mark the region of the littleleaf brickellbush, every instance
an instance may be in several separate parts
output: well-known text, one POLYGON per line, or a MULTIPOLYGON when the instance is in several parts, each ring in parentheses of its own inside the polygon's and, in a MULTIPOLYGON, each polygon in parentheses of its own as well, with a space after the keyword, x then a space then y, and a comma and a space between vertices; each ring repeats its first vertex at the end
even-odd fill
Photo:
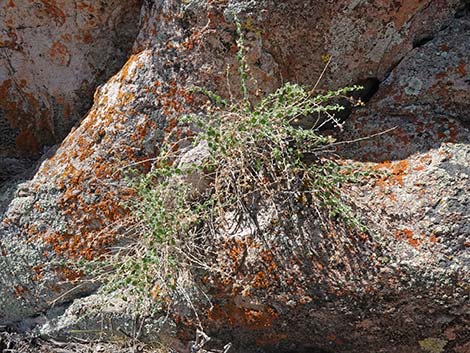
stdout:
POLYGON ((180 126, 190 127, 197 133, 183 141, 187 146, 205 146, 206 153, 197 163, 183 165, 170 137, 162 146, 160 156, 154 160, 152 171, 138 177, 133 183, 139 197, 131 207, 139 221, 137 241, 124 250, 110 256, 105 279, 109 289, 130 288, 131 292, 152 296, 159 302, 176 289, 178 273, 200 266, 209 271, 218 271, 213 265, 204 262, 206 244, 216 237, 227 236, 244 226, 250 227, 257 236, 263 236, 263 230, 259 225, 260 209, 273 209, 279 217, 275 222, 286 230, 295 232, 295 218, 301 208, 309 208, 315 210, 326 230, 330 222, 340 222, 346 227, 364 230, 362 224, 351 207, 341 196, 341 185, 361 180, 361 172, 336 162, 332 153, 333 138, 322 134, 319 130, 327 124, 339 126, 334 114, 345 108, 335 103, 339 97, 346 97, 361 87, 345 88, 317 95, 315 90, 297 84, 287 83, 255 104, 249 100, 246 84, 249 77, 241 26, 238 25, 238 58, 240 66, 242 99, 228 101, 214 93, 201 88, 193 88, 194 93, 207 96, 207 102, 198 113, 180 117, 180 126), (204 188, 196 192, 193 185, 188 182, 188 175, 193 175, 204 181, 204 188), (309 121, 308 128, 298 122, 309 121))

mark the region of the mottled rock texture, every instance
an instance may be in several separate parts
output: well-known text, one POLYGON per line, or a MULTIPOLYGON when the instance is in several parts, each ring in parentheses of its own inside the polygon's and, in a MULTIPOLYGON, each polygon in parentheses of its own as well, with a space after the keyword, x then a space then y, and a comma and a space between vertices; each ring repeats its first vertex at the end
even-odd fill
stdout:
MULTIPOLYGON (((122 181, 126 165, 139 162, 143 170, 149 167, 144 161, 157 155, 162 138, 174 128, 177 117, 196 106, 185 88, 197 82, 227 95, 238 93, 234 17, 240 20, 246 33, 247 57, 255 80, 248 82, 251 93, 271 91, 287 80, 314 85, 330 57, 330 66, 322 85, 337 87, 370 79, 384 80, 369 105, 354 113, 344 132, 346 138, 357 139, 397 126, 395 130, 339 151, 345 159, 374 163, 375 168, 390 171, 387 177, 355 187, 358 201, 379 233, 375 238, 333 230, 328 234, 319 233, 313 215, 306 213, 305 237, 291 240, 288 234, 276 234, 264 244, 255 243, 247 236, 212 244, 220 249, 219 262, 233 272, 233 281, 213 284, 211 291, 214 307, 204 315, 210 332, 239 346, 276 351, 373 352, 424 352, 429 342, 445 341, 445 352, 463 353, 468 329, 464 311, 468 310, 469 163, 470 159, 468 122, 469 18, 463 1, 359 1, 188 1, 160 0, 143 2, 141 29, 134 44, 133 54, 121 70, 96 92, 92 109, 54 152, 45 157, 33 179, 18 186, 0 224, 0 324, 10 324, 46 311, 54 304, 64 303, 92 290, 83 285, 70 291, 78 274, 60 264, 62 259, 94 258, 132 227, 121 202, 133 196, 122 181)), ((78 43, 67 50, 67 60, 58 54, 34 60, 36 51, 17 53, 13 44, 5 50, 20 55, 31 67, 25 74, 48 67, 66 72, 61 80, 37 74, 22 87, 20 82, 6 92, 8 99, 0 101, 0 119, 13 109, 20 109, 43 145, 50 142, 50 131, 62 131, 81 115, 80 88, 85 76, 90 90, 101 76, 86 70, 82 77, 62 64, 77 62, 80 68, 86 51, 78 43), (44 84, 50 92, 66 88, 64 95, 74 119, 59 113, 60 121, 42 128, 34 105, 9 104, 22 99, 22 91, 40 93, 44 84)), ((52 1, 41 1, 45 7, 25 6, 23 17, 41 21, 36 11, 54 8, 56 13, 74 14, 77 9, 66 2, 54 7, 52 1)), ((191 316, 182 311, 175 313, 175 320, 180 323, 180 339, 187 339, 191 316)), ((125 8, 109 3, 117 18, 135 19, 128 1, 125 8)), ((55 36, 49 35, 33 44, 53 48, 55 36)), ((70 26, 81 42, 88 27, 70 26)), ((99 47, 99 63, 110 52, 117 46, 99 47)), ((44 26, 44 31, 51 31, 62 25, 58 19, 44 26)), ((59 320, 61 330, 72 322, 66 317, 59 320)), ((23 149, 12 142, 7 147, 19 154, 23 149)), ((5 15, 15 11, 5 0, 5 15)), ((120 45, 130 44, 114 31, 120 45)))
POLYGON ((87 111, 91 105, 94 89, 122 67, 129 53, 138 30, 141 0, 122 1, 50 0, 18 1, 0 0, 0 168, 0 180, 21 170, 21 159, 38 157, 43 153, 43 148, 61 142, 73 126, 87 111), (20 159, 15 164, 11 158, 20 159))

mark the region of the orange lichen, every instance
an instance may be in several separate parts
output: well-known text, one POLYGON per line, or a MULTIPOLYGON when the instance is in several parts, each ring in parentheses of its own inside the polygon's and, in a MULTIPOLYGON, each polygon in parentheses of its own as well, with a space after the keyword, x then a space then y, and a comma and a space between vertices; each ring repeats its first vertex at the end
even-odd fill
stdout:
POLYGON ((77 6, 77 9, 81 11, 84 10, 85 10, 91 13, 94 13, 95 11, 94 7, 90 4, 87 4, 82 2, 78 2, 76 6, 77 6))
POLYGON ((423 163, 428 165, 429 164, 432 162, 432 158, 430 154, 426 153, 428 154, 426 154, 421 157, 420 156, 420 161, 423 163))
POLYGON ((59 271, 67 281, 72 282, 74 282, 83 277, 83 272, 81 271, 77 271, 66 267, 62 267, 59 271))
MULTIPOLYGON (((84 258, 90 260, 106 252, 110 245, 114 243, 118 232, 116 224, 124 224, 126 219, 127 211, 123 209, 121 202, 132 196, 132 192, 124 188, 118 193, 108 190, 103 180, 111 178, 119 178, 120 174, 115 172, 117 168, 116 164, 105 160, 101 156, 93 157, 93 145, 87 138, 80 137, 75 140, 75 155, 69 156, 67 167, 63 169, 62 173, 57 175, 56 185, 64 191, 62 197, 57 201, 63 215, 74 220, 74 227, 68 231, 52 232, 42 237, 50 245, 52 250, 58 254, 72 258, 84 258), (81 169, 75 168, 71 161, 75 158, 81 161, 94 158, 95 162, 91 169, 94 173, 86 173, 81 169)), ((50 166, 46 165, 42 171, 46 173, 50 166)), ((35 234, 34 230, 30 230, 30 234, 35 234)))
POLYGON ((49 55, 54 63, 61 66, 66 66, 69 64, 70 58, 69 52, 67 48, 63 43, 57 41, 52 44, 52 45, 49 51, 49 55))
POLYGON ((400 29, 411 17, 412 19, 412 14, 414 14, 424 5, 429 1, 427 0, 407 0, 402 2, 399 9, 394 17, 394 23, 396 29, 400 29))
POLYGON ((88 31, 85 31, 83 34, 82 39, 83 43, 88 44, 89 44, 93 43, 94 37, 93 39, 93 35, 88 31))
POLYGON ((159 299, 160 295, 162 292, 162 288, 157 284, 155 284, 151 290, 151 295, 153 300, 156 301, 159 299))
POLYGON ((40 0, 42 3, 47 14, 52 17, 55 22, 59 25, 63 25, 64 24, 66 20, 66 16, 65 14, 56 3, 56 1, 54 0, 40 0))
POLYGON ((3 41, 0 41, 0 47, 8 48, 13 50, 18 49, 18 35, 11 29, 7 31, 6 32, 8 39, 3 41))
POLYGON ((125 80, 131 79, 130 74, 130 70, 132 66, 132 65, 136 64, 137 69, 138 68, 143 66, 143 64, 138 62, 140 61, 139 60, 141 53, 137 53, 130 56, 128 60, 123 67, 120 72, 120 74, 119 78, 122 83, 125 80))
POLYGON ((265 272, 261 271, 259 271, 255 276, 253 280, 253 285, 252 283, 253 288, 268 288, 270 285, 270 283, 265 272))
POLYGON ((28 290, 28 289, 23 286, 19 285, 18 285, 13 288, 14 290, 15 295, 19 298, 23 297, 24 295, 28 290))
POLYGON ((392 175, 381 177, 376 183, 376 185, 382 187, 394 185, 399 184, 397 185, 403 186, 403 180, 404 176, 406 176, 408 171, 410 167, 407 160, 403 160, 398 162, 393 163, 389 161, 385 161, 381 163, 376 165, 373 169, 377 170, 384 169, 388 170, 392 175))
POLYGON ((33 278, 32 277, 33 281, 40 281, 43 277, 43 272, 44 266, 43 266, 39 265, 41 266, 36 266, 31 269, 35 272, 35 274, 33 278))
POLYGON ((392 174, 394 175, 394 179, 398 184, 403 185, 403 176, 407 174, 406 173, 409 168, 409 164, 407 160, 403 160, 393 165, 392 174))
POLYGON ((385 168, 390 168, 392 164, 390 161, 382 161, 384 162, 378 164, 373 168, 376 170, 382 169, 385 168))
POLYGON ((411 246, 416 247, 420 245, 421 243, 420 239, 416 239, 415 240, 413 231, 407 228, 403 228, 405 229, 395 231, 394 234, 397 240, 406 240, 411 246))
POLYGON ((242 327, 251 330, 261 330, 272 326, 278 315, 276 311, 269 307, 264 308, 264 310, 256 310, 239 307, 233 301, 224 305, 216 305, 208 312, 208 318, 211 320, 225 323, 233 327, 242 327))

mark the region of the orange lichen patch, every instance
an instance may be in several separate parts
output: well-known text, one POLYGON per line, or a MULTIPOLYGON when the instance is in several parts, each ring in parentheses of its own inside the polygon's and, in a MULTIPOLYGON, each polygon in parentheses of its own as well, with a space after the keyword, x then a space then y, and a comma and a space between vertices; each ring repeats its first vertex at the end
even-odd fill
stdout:
POLYGON ((15 31, 10 29, 10 30, 3 32, 6 34, 7 38, 8 39, 0 40, 0 47, 8 48, 11 49, 15 50, 19 48, 18 43, 18 37, 16 32, 15 34, 15 31))
MULTIPOLYGON (((94 144, 83 134, 73 140, 75 154, 67 156, 67 161, 62 161, 62 156, 54 161, 44 166, 41 172, 47 176, 47 169, 66 162, 66 166, 56 177, 55 183, 64 192, 58 201, 58 205, 61 210, 62 215, 73 221, 68 230, 40 235, 55 253, 74 259, 83 258, 90 260, 105 253, 110 245, 114 244, 115 240, 119 233, 119 228, 126 223, 128 211, 123 208, 122 202, 132 196, 133 192, 123 187, 117 191, 108 186, 110 182, 119 180, 121 174, 116 172, 119 168, 118 162, 112 162, 100 156, 94 156, 94 144), (74 166, 73 160, 78 161, 83 161, 89 159, 90 167, 87 172, 74 166)), ((33 230, 28 234, 35 234, 33 230)), ((64 147, 68 144, 66 140, 64 147)))
POLYGON ((120 80, 121 82, 128 79, 131 79, 130 75, 130 71, 134 64, 138 68, 143 67, 143 63, 139 63, 140 55, 143 53, 138 53, 130 56, 128 60, 123 67, 120 72, 120 80))
POLYGON ((385 168, 388 169, 392 166, 392 162, 388 161, 384 161, 380 163, 375 166, 374 169, 377 170, 385 168))
MULTIPOLYGON (((392 174, 398 177, 402 178, 406 173, 409 168, 409 164, 407 160, 403 160, 393 165, 392 174)), ((400 183, 402 186, 402 179, 400 179, 400 183)))
POLYGON ((23 297, 24 295, 28 290, 28 289, 23 286, 19 285, 18 285, 13 288, 14 290, 15 295, 19 298, 23 297))
POLYGON ((135 94, 131 92, 122 92, 122 91, 118 93, 118 95, 119 105, 124 106, 125 106, 132 102, 135 98, 135 94))
POLYGON ((432 162, 432 158, 431 155, 427 153, 428 154, 426 154, 421 157, 420 158, 420 162, 424 163, 424 164, 428 165, 432 162))
POLYGON ((93 43, 93 39, 94 39, 92 34, 88 31, 85 31, 83 34, 82 39, 83 43, 88 44, 89 44, 93 43))
POLYGON ((432 244, 434 244, 438 242, 438 239, 436 235, 431 235, 433 236, 429 237, 429 242, 432 244))
POLYGON ((142 141, 143 138, 148 134, 150 130, 154 130, 158 129, 158 128, 157 124, 153 121, 149 119, 146 119, 144 123, 138 124, 136 127, 136 133, 135 133, 131 136, 131 140, 134 142, 142 141))
POLYGON ((58 25, 62 25, 64 24, 66 20, 66 16, 65 14, 56 3, 56 1, 54 0, 40 0, 43 5, 46 12, 58 25))
POLYGON ((87 4, 83 2, 78 2, 76 6, 77 6, 77 9, 81 11, 85 10, 91 13, 94 13, 95 11, 94 7, 90 4, 87 4))
POLYGON ((157 284, 155 284, 151 290, 151 294, 152 298, 154 301, 158 301, 159 298, 161 293, 162 293, 162 288, 157 284))
POLYGON ((266 272, 262 271, 259 271, 255 276, 253 280, 253 285, 252 283, 253 288, 268 288, 270 285, 270 281, 268 280, 266 272))
POLYGON ((40 281, 43 277, 43 272, 44 266, 36 266, 31 269, 33 270, 35 274, 32 279, 34 281, 40 281))
POLYGON ((274 256, 271 251, 267 250, 260 252, 260 256, 268 272, 273 273, 277 268, 278 267, 274 260, 274 256))
POLYGON ((430 1, 428 0, 407 0, 402 2, 401 6, 398 11, 394 17, 394 23, 396 29, 400 29, 412 16, 414 14, 424 5, 430 1))
POLYGON ((73 39, 71 34, 69 33, 65 33, 61 35, 61 38, 65 41, 71 41, 73 39))
POLYGON ((395 231, 394 234, 397 240, 406 240, 410 245, 414 247, 418 247, 421 243, 421 241, 413 237, 414 234, 413 231, 407 228, 403 228, 405 229, 395 231))
POLYGON ((198 31, 193 31, 191 35, 187 38, 185 40, 182 44, 185 50, 189 51, 199 45, 202 32, 198 31))
POLYGON ((69 52, 67 48, 63 43, 56 41, 52 44, 52 45, 49 51, 49 55, 54 63, 61 66, 66 66, 69 64, 70 60, 70 56, 69 52))
POLYGON ((403 178, 407 173, 410 167, 407 160, 403 160, 398 162, 393 163, 389 161, 385 161, 381 163, 376 165, 373 169, 377 170, 384 169, 390 171, 391 175, 380 178, 376 183, 376 185, 381 187, 399 184, 397 185, 403 186, 403 178))
POLYGON ((65 235, 53 233, 53 234, 49 235, 44 238, 44 240, 47 244, 51 245, 53 250, 57 253, 59 254, 64 252, 67 247, 66 240, 70 237, 69 235, 65 235))
POLYGON ((58 271, 66 280, 70 282, 74 282, 78 280, 84 276, 82 275, 84 275, 82 271, 78 271, 65 267, 61 267, 58 271))
POLYGON ((233 327, 242 327, 251 330, 261 330, 272 326, 278 315, 274 309, 267 307, 263 310, 256 310, 238 307, 233 301, 224 305, 216 305, 209 311, 208 316, 209 320, 225 323, 233 327))
POLYGON ((185 89, 178 86, 176 82, 172 81, 169 84, 165 92, 161 93, 160 97, 160 102, 163 108, 164 115, 171 116, 180 115, 184 110, 184 104, 191 104, 194 102, 194 98, 193 94, 189 92, 185 89))
POLYGON ((229 259, 233 262, 234 270, 238 269, 238 268, 243 257, 243 254, 245 254, 247 246, 246 245, 243 241, 237 240, 233 240, 232 244, 227 244, 229 247, 228 252, 227 254, 229 259))
POLYGON ((253 288, 269 288, 274 282, 278 280, 278 275, 276 272, 278 266, 274 260, 274 257, 271 251, 266 250, 259 253, 260 263, 263 267, 263 269, 255 273, 253 278, 251 282, 253 288))

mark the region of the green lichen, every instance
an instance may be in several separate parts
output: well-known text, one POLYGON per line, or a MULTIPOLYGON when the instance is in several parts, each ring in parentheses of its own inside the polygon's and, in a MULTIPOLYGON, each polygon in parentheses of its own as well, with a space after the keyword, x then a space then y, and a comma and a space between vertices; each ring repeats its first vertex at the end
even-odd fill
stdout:
POLYGON ((426 338, 426 339, 419 341, 420 347, 425 351, 431 353, 440 353, 444 352, 444 349, 447 344, 447 341, 442 339, 436 338, 426 338))

